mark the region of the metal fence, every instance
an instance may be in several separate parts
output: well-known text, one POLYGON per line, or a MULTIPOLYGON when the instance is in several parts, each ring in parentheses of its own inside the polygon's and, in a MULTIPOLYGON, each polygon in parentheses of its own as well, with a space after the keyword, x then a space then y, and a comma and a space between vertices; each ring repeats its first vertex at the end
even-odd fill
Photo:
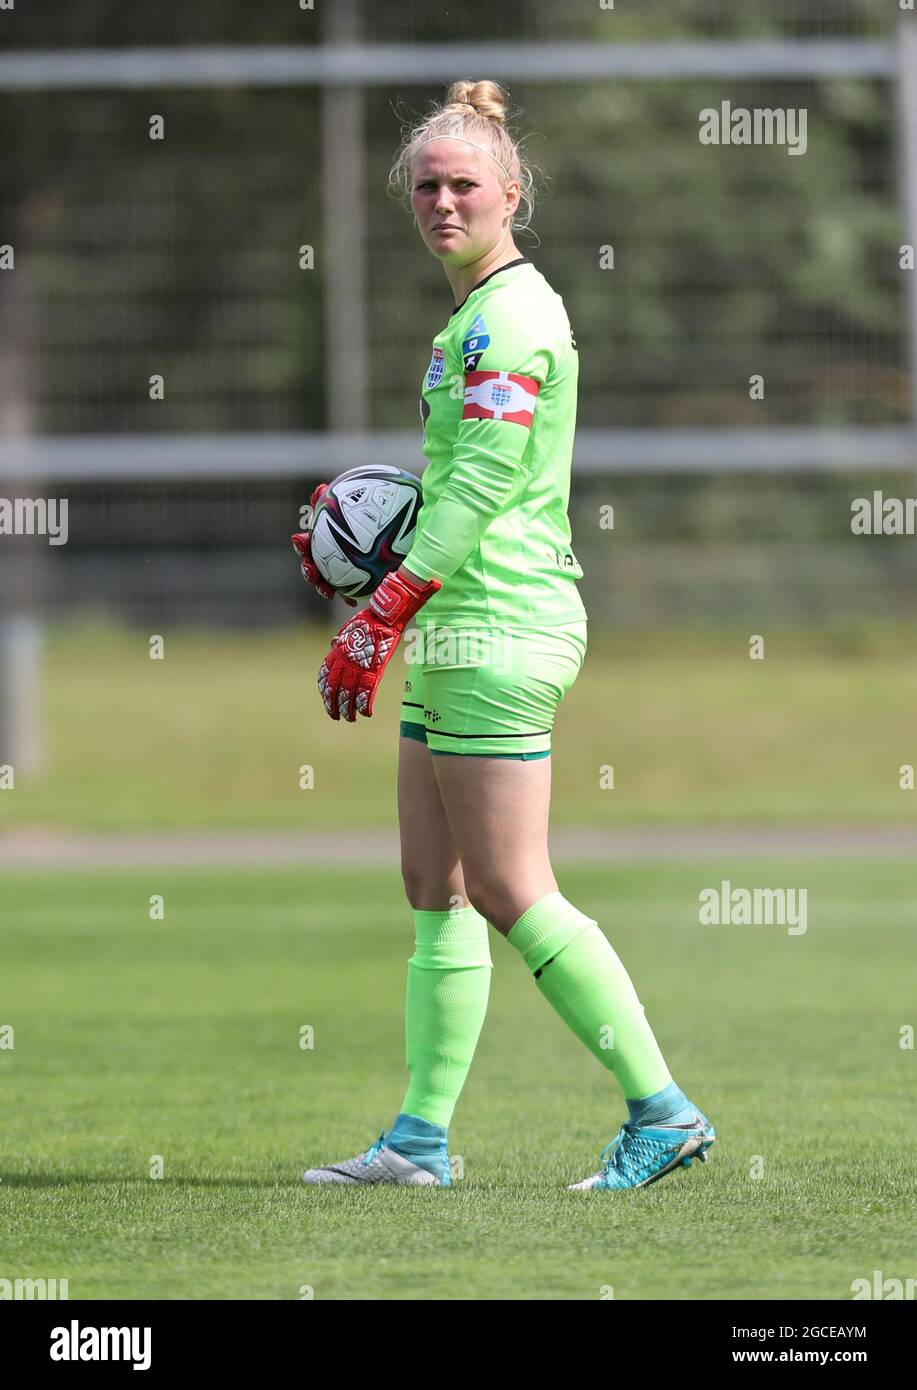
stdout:
POLYGON ((0 274, 0 491, 44 489, 71 499, 71 542, 57 553, 16 539, 0 549, 1 611, 47 617, 89 608, 138 621, 262 622, 323 609, 304 593, 286 540, 313 483, 371 457, 422 470, 417 396, 431 341, 452 307, 446 282, 384 186, 401 124, 459 75, 490 75, 509 84, 540 177, 535 230, 519 242, 564 297, 580 343, 581 388, 572 513, 592 621, 813 617, 896 609, 917 591, 917 569, 900 550, 850 543, 849 501, 871 487, 912 488, 917 274, 901 268, 901 246, 917 239, 917 75, 914 16, 888 3, 678 3, 464 6, 459 15, 416 3, 375 7, 341 2, 331 6, 154 6, 82 5, 63 18, 18 10, 0 61, 0 120, 8 138, 8 173, 0 197, 0 243, 15 247, 15 270, 0 274), (806 107, 809 146, 803 159, 778 148, 706 148, 698 141, 698 112, 723 100, 749 107, 806 107), (691 499, 692 526, 674 538, 663 524, 691 499), (599 531, 598 506, 616 503, 616 531, 599 531), (748 398, 753 373, 767 383, 763 401, 748 398), (162 116, 165 138, 150 140, 150 116, 162 116), (163 377, 165 398, 150 400, 152 375, 163 377))

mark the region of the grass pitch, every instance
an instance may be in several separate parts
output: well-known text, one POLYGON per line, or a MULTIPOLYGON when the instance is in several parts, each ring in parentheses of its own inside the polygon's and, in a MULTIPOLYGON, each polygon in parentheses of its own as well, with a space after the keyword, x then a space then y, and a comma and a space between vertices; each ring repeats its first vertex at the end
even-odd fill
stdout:
MULTIPOLYGON (((554 738, 552 823, 606 825, 850 821, 912 822, 917 794, 899 788, 899 766, 917 763, 913 713, 917 652, 912 629, 902 624, 824 633, 767 632, 764 661, 748 658, 748 632, 610 633, 592 630, 584 669, 557 711, 554 738), (603 787, 606 767, 614 767, 614 790, 603 787)), ((305 624, 295 629, 254 633, 166 632, 164 660, 152 661, 144 632, 97 625, 52 631, 47 649, 45 689, 46 767, 41 777, 0 795, 0 825, 24 823, 92 829, 147 831, 188 826, 272 828, 389 826, 394 823, 399 710, 406 667, 403 643, 382 681, 372 720, 336 724, 327 719, 315 681, 333 631, 305 624), (312 768, 312 788, 300 789, 300 768, 312 768)))
POLYGON ((914 1019, 913 962, 917 877, 911 863, 753 860, 561 870, 561 890, 599 921, 628 966, 677 1081, 712 1116, 720 1138, 705 1169, 696 1164, 639 1193, 569 1193, 564 1185, 597 1169, 597 1155, 626 1116, 615 1082, 552 1014, 511 947, 492 931, 494 971, 488 1019, 449 1137, 465 1175, 450 1190, 308 1189, 298 1179, 303 1166, 355 1154, 391 1123, 404 1093, 403 996, 413 931, 396 872, 120 872, 4 875, 0 888, 4 967, 0 1022, 15 1028, 15 1047, 0 1050, 4 1121, 0 1146, 0 1278, 69 1278, 70 1298, 299 1299, 311 1289, 317 1299, 602 1299, 849 1299, 854 1278, 912 1277, 917 1217, 913 1119, 914 1051, 901 1048, 901 1030, 914 1019), (698 925, 697 893, 723 878, 738 886, 807 887, 809 929, 698 925), (150 920, 150 896, 163 895, 165 920, 150 920), (299 1047, 302 1026, 314 1028, 314 1048, 299 1047))

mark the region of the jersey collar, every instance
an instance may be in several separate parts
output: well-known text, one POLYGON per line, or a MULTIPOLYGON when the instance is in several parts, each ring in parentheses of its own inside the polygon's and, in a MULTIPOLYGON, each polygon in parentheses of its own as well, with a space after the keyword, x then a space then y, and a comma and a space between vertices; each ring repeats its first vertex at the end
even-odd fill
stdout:
POLYGON ((492 271, 476 284, 462 302, 451 311, 450 317, 459 312, 465 305, 470 297, 474 293, 496 275, 508 269, 524 263, 531 263, 531 259, 523 255, 498 267, 492 271))

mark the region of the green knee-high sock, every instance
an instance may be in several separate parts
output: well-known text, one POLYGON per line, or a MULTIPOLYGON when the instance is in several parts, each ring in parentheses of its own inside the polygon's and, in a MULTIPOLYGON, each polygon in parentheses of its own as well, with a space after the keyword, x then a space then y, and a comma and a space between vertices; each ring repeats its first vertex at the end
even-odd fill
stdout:
POLYGON ((457 911, 414 910, 416 952, 409 958, 405 1018, 406 1060, 411 1080, 400 1111, 404 1112, 447 1127, 469 1070, 486 1013, 492 968, 486 920, 471 906, 457 911))
POLYGON ((563 1020, 619 1082, 625 1098, 634 1099, 654 1094, 673 1081, 632 983, 621 961, 598 926, 556 891, 536 901, 513 926, 507 939, 518 949, 535 976, 537 986, 563 1020))

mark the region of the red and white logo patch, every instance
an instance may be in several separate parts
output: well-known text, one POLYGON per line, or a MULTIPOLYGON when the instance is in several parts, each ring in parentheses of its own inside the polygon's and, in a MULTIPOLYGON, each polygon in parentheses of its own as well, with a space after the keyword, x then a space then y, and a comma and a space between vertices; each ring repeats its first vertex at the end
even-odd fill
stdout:
POLYGON ((501 419, 522 425, 527 428, 531 427, 537 397, 541 383, 532 378, 506 371, 469 371, 465 375, 464 406, 461 419, 501 419))

